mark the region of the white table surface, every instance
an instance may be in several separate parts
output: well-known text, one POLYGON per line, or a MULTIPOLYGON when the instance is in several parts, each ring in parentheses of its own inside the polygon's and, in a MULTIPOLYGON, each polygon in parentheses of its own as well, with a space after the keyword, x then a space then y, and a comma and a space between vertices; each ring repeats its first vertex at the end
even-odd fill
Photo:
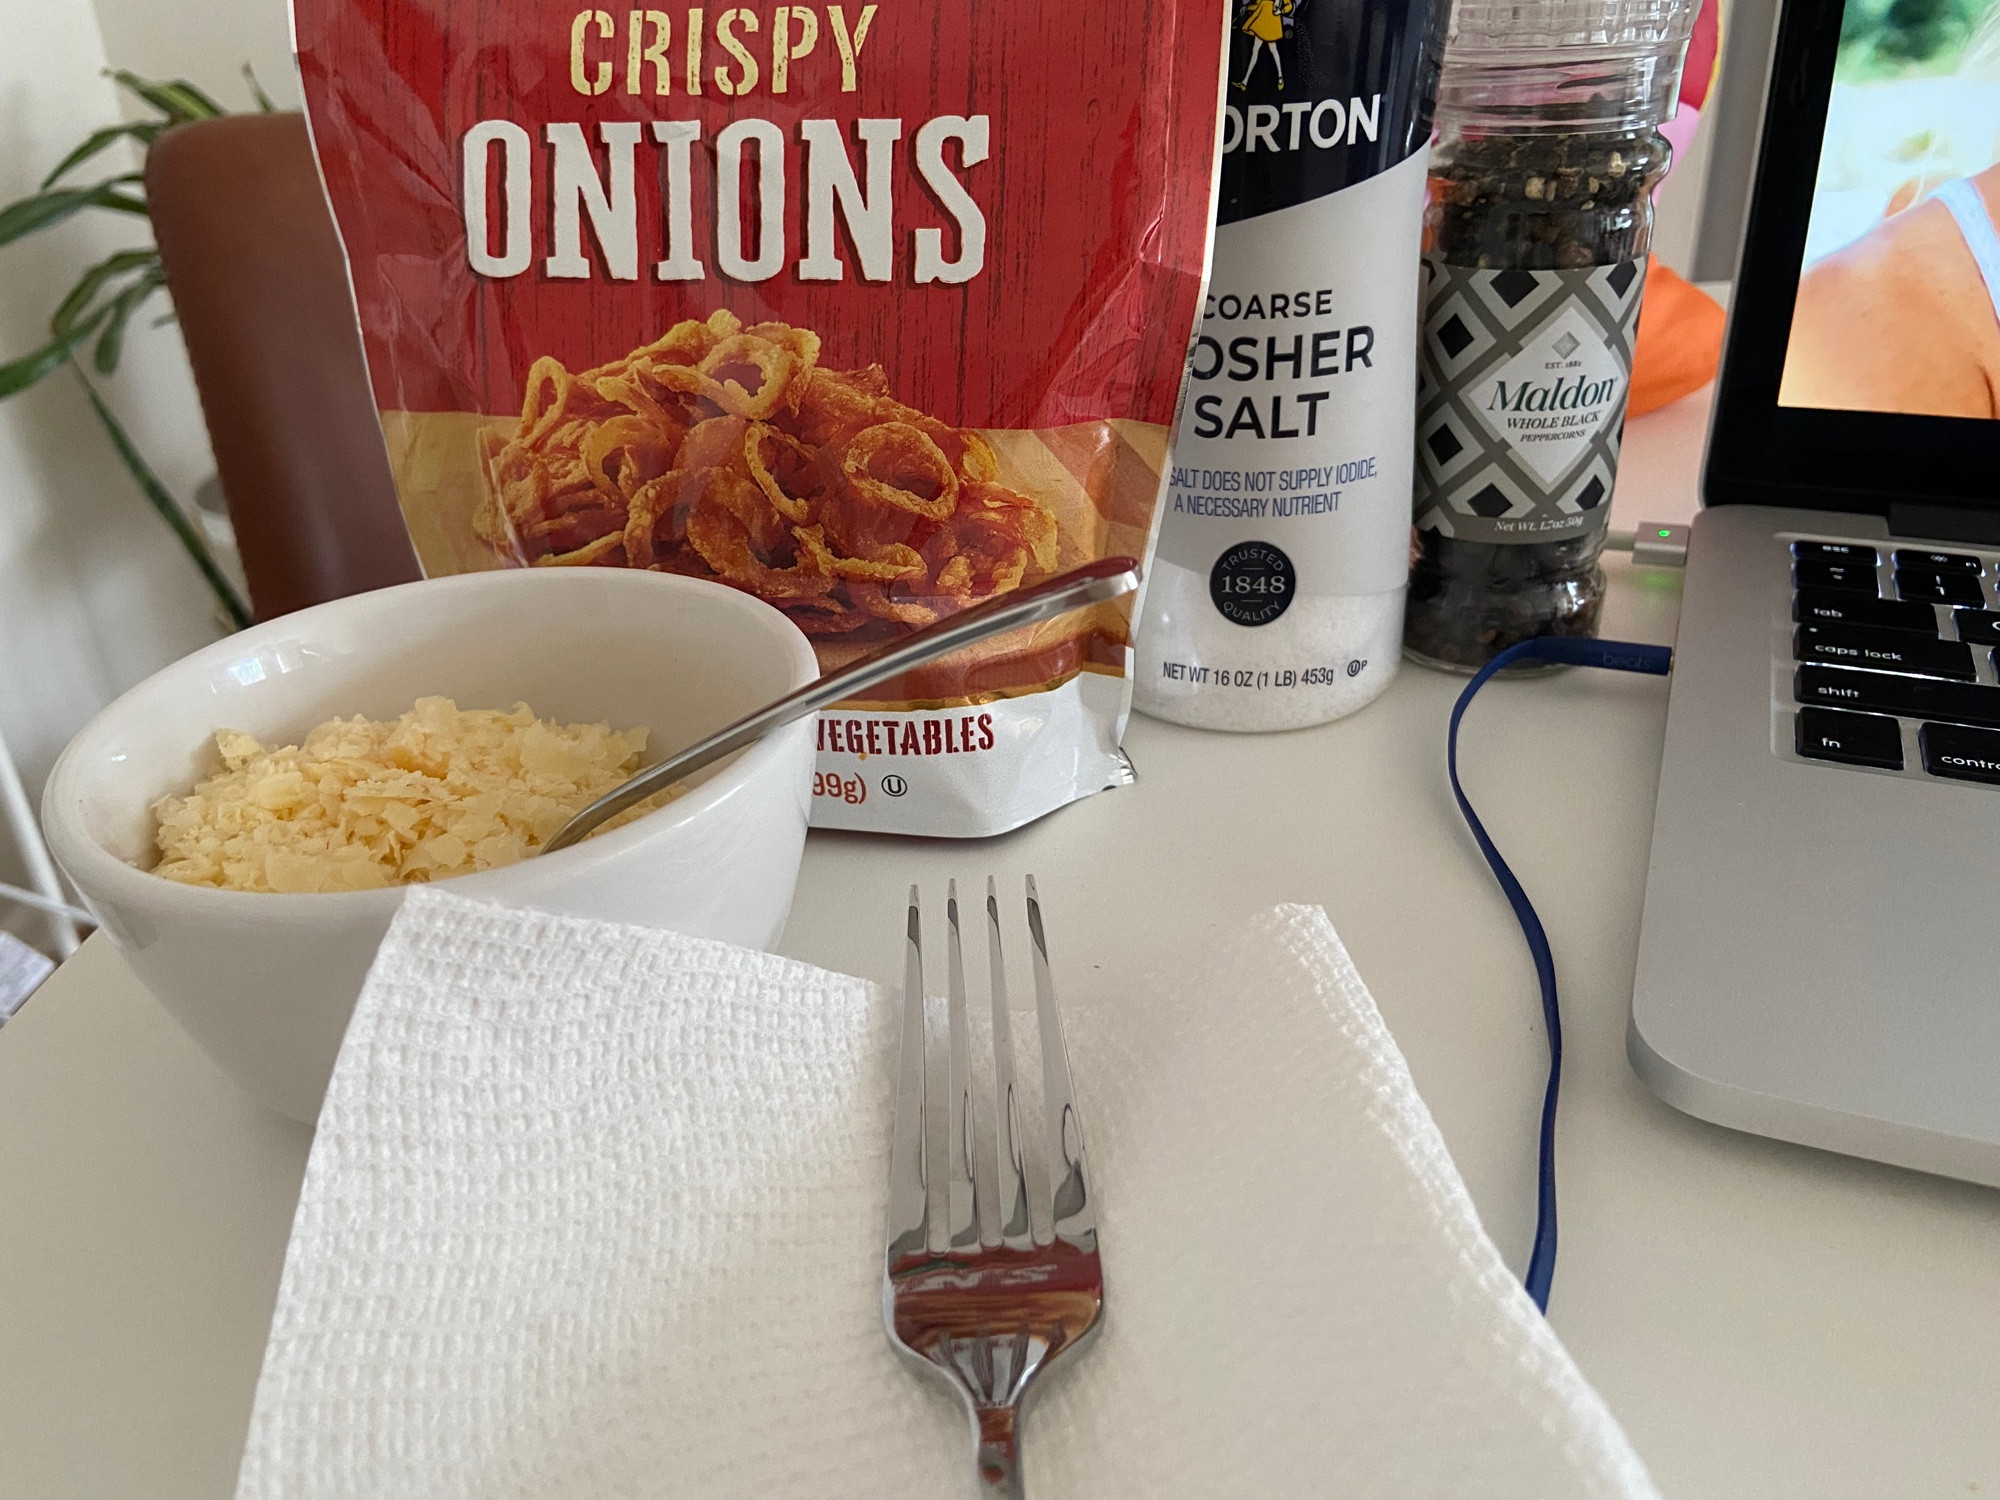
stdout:
MULTIPOLYGON (((1662 680, 1573 672, 1551 681, 1495 684, 1468 722, 1467 787, 1545 917, 1563 984, 1568 1052, 1560 1141, 1562 1237, 1551 1319, 1627 1427, 1667 1496, 1818 1500, 2000 1496, 2000 1194, 1728 1132, 1679 1115, 1650 1096, 1624 1063, 1623 1039, 1664 713, 1662 680)), ((1546 1057, 1531 969, 1510 914, 1452 809, 1443 772, 1443 729, 1458 680, 1409 667, 1382 701, 1347 722, 1281 736, 1223 738, 1135 718, 1129 743, 1141 780, 983 846, 813 835, 784 951, 833 967, 890 979, 900 973, 899 912, 908 882, 1037 873, 1067 1002, 1147 1012, 1143 975, 1160 941, 1216 931, 1280 900, 1323 904, 1354 953, 1500 1247, 1518 1264, 1532 1228, 1535 1115, 1546 1057)), ((309 1134, 250 1103, 176 1030, 102 936, 93 938, 0 1034, 0 1498, 28 1500, 217 1500, 230 1494, 309 1134)), ((1690 516, 1707 399, 1701 394, 1630 426, 1615 524, 1690 516)), ((1613 558, 1606 634, 1669 643, 1679 599, 1678 574, 1637 572, 1613 558)))

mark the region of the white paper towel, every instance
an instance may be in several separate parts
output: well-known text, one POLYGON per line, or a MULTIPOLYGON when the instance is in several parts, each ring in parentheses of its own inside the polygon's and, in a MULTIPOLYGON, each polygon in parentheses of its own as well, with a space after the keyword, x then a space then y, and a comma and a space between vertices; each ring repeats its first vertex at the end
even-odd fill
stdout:
MULTIPOLYGON (((496 908, 419 890, 387 938, 347 1036, 309 1162, 239 1484, 239 1500, 645 1497, 929 1500, 972 1492, 970 1441, 957 1404, 894 1357, 882 1331, 879 1295, 895 1007, 882 989, 787 960, 675 935, 496 908)), ((1323 912, 1283 906, 1174 981, 1144 980, 1116 1016, 1070 1005, 1066 1018, 1102 1227, 1108 1313, 1100 1339, 1051 1375, 1024 1437, 1030 1495, 1057 1497, 1654 1497, 1644 1466, 1488 1241, 1409 1073, 1323 912)))

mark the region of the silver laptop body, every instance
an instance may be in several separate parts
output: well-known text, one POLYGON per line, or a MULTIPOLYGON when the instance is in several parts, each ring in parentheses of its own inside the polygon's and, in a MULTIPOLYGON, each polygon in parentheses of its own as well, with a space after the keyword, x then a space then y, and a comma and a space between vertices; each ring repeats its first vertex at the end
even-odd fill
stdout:
POLYGON ((2000 374, 1968 361, 1964 350, 1992 346, 2000 303, 2000 144, 1972 115, 1944 33, 1897 36, 1936 49, 1884 114, 1857 40, 1897 20, 1869 0, 1781 0, 1751 199, 1689 552, 1628 1037, 1631 1065, 1659 1096, 1688 1113, 1739 1129, 2000 1187, 2000 562, 2000 374), (1909 166, 1906 135, 1922 125, 1943 154, 1909 166), (1910 302, 1913 278, 1940 295, 1910 302))
MULTIPOLYGON (((1957 689, 1962 681, 1829 665, 1805 692, 1863 692, 1860 699, 1801 705, 1796 544, 1821 542, 1874 548, 1879 602, 1894 601, 1897 551, 1980 558, 1985 611, 1999 612, 2000 547, 1891 536, 1882 518, 1747 504, 1704 509, 1691 533, 1628 1039, 1630 1063, 1656 1094, 1687 1113, 1738 1129, 1986 1184, 2000 1185, 2000 785, 1958 777, 1987 774, 1976 751, 1937 775, 1925 770, 1925 714, 1862 712, 1907 704, 1963 713, 1964 695, 1947 692, 1930 704, 1894 687, 1885 706, 1869 696, 1885 676, 1957 689), (1812 706, 1894 725, 1903 763, 1900 771, 1800 755, 1800 709, 1812 706)), ((1963 643, 1958 656, 1971 659, 1975 717, 2000 704, 1990 645, 1963 643)), ((1953 641, 1958 611, 1922 603, 1938 617, 1938 643, 1953 641)), ((1868 753, 1881 749, 1878 723, 1854 745, 1830 748, 1868 753)), ((1960 742, 2000 744, 2000 729, 1975 729, 1960 742)), ((1905 629, 1912 651, 1923 652, 1921 630, 1905 629)), ((1809 626, 1813 600, 1837 590, 1805 590, 1809 626)))

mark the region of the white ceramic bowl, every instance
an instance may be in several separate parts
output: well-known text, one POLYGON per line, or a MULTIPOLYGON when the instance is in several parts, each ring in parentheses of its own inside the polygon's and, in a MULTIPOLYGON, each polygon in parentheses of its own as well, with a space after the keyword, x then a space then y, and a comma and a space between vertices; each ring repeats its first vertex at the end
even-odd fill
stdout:
MULTIPOLYGON (((210 736, 220 726, 244 730, 267 744, 288 744, 331 716, 397 717, 423 695, 447 695, 469 709, 528 703, 543 718, 651 728, 650 757, 670 753, 819 675, 810 643, 778 610, 726 586, 661 574, 586 568, 500 571, 435 580, 338 600, 249 629, 169 666, 117 700, 83 730, 58 761, 44 792, 44 827, 56 858, 146 984, 200 1046, 257 1099, 299 1120, 314 1120, 354 1001, 404 890, 314 894, 247 893, 188 887, 139 869, 154 859, 152 804, 216 767, 210 736)), ((809 810, 814 727, 810 719, 780 729, 703 776, 683 797, 629 825, 560 852, 449 881, 457 894, 573 915, 666 928, 761 948, 781 932, 795 885, 809 810)))

